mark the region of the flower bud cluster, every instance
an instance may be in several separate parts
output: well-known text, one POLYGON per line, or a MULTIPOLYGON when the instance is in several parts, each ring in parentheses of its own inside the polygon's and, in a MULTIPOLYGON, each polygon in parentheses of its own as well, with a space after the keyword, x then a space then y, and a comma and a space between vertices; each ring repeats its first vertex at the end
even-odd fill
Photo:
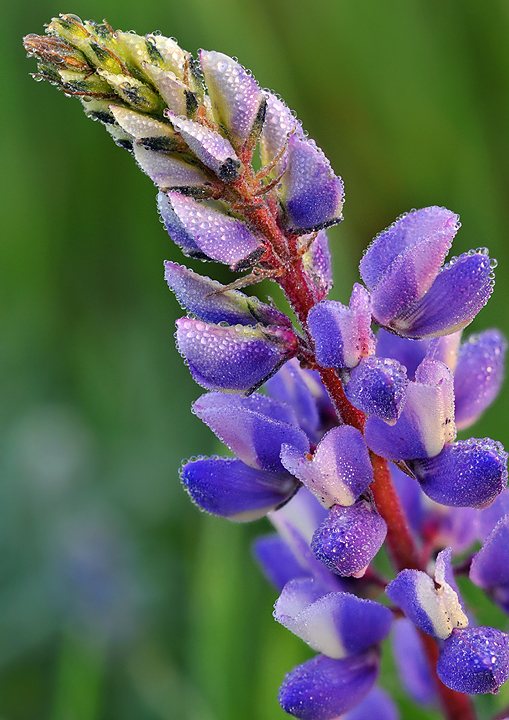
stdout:
POLYGON ((456 440, 457 431, 471 426, 496 397, 502 382, 507 344, 499 332, 492 329, 461 342, 461 333, 491 297, 494 265, 483 247, 444 263, 460 223, 457 215, 439 206, 409 212, 374 239, 359 264, 362 284, 355 284, 348 307, 326 298, 333 284, 326 229, 342 220, 343 184, 324 155, 280 98, 263 89, 235 59, 214 51, 200 51, 197 61, 173 40, 154 34, 143 37, 64 15, 49 24, 46 37, 26 36, 25 47, 39 59, 39 75, 81 99, 87 115, 103 123, 119 145, 128 149, 158 189, 158 210, 169 235, 186 255, 251 273, 227 286, 175 263, 165 262, 165 280, 188 315, 177 322, 176 343, 195 380, 207 390, 192 409, 233 455, 193 458, 182 465, 181 481, 194 502, 204 511, 244 523, 267 515, 279 534, 260 539, 254 552, 281 595, 275 604, 274 618, 320 654, 292 671, 282 683, 279 700, 285 711, 303 720, 364 719, 396 720, 398 713, 392 701, 376 684, 381 643, 393 628, 393 649, 408 692, 418 702, 436 702, 437 693, 419 631, 439 641, 438 676, 447 687, 465 694, 496 692, 509 675, 509 640, 505 632, 477 625, 465 609, 455 582, 452 558, 480 540, 483 544, 469 566, 471 580, 509 613, 509 505, 506 451, 492 439, 456 440), (378 574, 375 559, 387 536, 392 549, 401 531, 415 547, 416 561, 405 567, 394 557, 397 576, 390 582, 378 574), (266 277, 280 283, 300 324, 270 304, 241 292, 239 288, 266 277), (404 518, 398 525, 376 490, 382 465, 404 518), (374 600, 386 587, 392 610, 374 600), (434 579, 424 570, 437 552, 434 579), (263 168, 256 172, 251 161, 257 148, 263 168))

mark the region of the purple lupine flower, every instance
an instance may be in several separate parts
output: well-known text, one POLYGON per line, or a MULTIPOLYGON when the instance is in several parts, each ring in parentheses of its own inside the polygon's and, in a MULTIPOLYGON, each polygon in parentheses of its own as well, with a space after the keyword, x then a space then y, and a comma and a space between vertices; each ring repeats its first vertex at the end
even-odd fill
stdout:
POLYGON ((509 513, 501 518, 483 544, 481 548, 472 561, 469 576, 472 581, 486 592, 505 612, 509 614, 509 513))
POLYGON ((468 325, 490 297, 492 289, 492 263, 484 250, 465 254, 441 268, 459 226, 458 216, 444 208, 431 207, 405 214, 375 239, 366 252, 360 264, 360 274, 371 294, 374 321, 403 337, 418 338, 449 334, 468 325))
POLYGON ((373 416, 391 425, 395 424, 400 416, 405 403, 408 380, 405 367, 395 359, 372 356, 361 361, 351 372, 345 391, 346 396, 353 405, 368 415, 373 416))

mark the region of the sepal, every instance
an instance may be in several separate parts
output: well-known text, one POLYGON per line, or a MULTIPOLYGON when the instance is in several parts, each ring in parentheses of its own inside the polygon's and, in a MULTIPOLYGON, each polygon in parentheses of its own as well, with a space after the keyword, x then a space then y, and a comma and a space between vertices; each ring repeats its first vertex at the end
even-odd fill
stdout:
POLYGON ((266 328, 237 325, 233 326, 212 325, 187 317, 177 320, 176 342, 179 352, 185 359, 196 382, 209 390, 220 390, 226 392, 242 393, 251 392, 261 385, 288 359, 294 355, 297 349, 297 340, 292 331, 280 328, 266 328))

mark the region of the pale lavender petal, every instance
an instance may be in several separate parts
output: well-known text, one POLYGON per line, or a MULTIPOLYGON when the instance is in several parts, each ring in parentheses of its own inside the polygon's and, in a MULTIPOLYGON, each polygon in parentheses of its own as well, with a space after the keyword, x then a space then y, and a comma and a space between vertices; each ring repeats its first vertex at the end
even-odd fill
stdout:
POLYGON ((507 484, 507 454, 500 443, 487 438, 481 440, 470 438, 471 439, 445 445, 441 453, 435 457, 415 460, 410 465, 419 482, 424 493, 433 500, 444 505, 456 507, 481 507, 492 502, 507 484))
POLYGON ((319 655, 296 668, 286 676, 279 694, 279 702, 286 712, 302 720, 332 720, 356 706, 369 692, 377 678, 379 663, 378 654, 374 651, 370 650, 365 653, 338 660, 319 655))
POLYGON ((354 406, 368 415, 372 415, 391 425, 395 424, 401 413, 406 396, 408 381, 404 367, 397 360, 372 356, 360 362, 351 372, 350 378, 345 388, 346 397, 354 406))
POLYGON ((207 389, 231 392, 250 392, 258 387, 290 357, 296 352, 296 339, 291 331, 282 329, 262 330, 257 327, 212 325, 190 318, 183 318, 177 321, 176 341, 179 352, 185 359, 196 382, 207 389))
POLYGON ((351 506, 373 481, 373 472, 368 451, 361 432, 355 428, 344 425, 332 429, 320 441, 311 460, 297 448, 284 444, 281 449, 281 461, 284 467, 304 484, 320 501, 326 508, 334 505, 351 506))
POLYGON ((302 565, 291 550, 288 544, 277 534, 273 534, 257 538, 253 545, 253 552, 264 574, 267 578, 277 590, 281 591, 287 582, 297 578, 309 576, 310 570, 302 565))
POLYGON ((219 125, 225 127, 231 137, 235 148, 240 149, 249 138, 253 131, 260 133, 265 113, 265 98, 256 81, 240 64, 230 57, 220 52, 201 50, 199 54, 200 63, 211 101, 215 119, 219 125))
POLYGON ((238 269, 251 264, 263 254, 262 239, 253 234, 246 224, 239 220, 226 214, 221 206, 211 201, 200 201, 176 192, 169 192, 166 196, 175 214, 187 233, 192 238, 203 254, 212 259, 227 264, 233 269, 238 269))
POLYGON ((454 580, 450 563, 451 549, 447 549, 438 554, 434 580, 424 572, 410 569, 403 570, 397 576, 386 588, 386 595, 403 610, 408 619, 412 621, 418 628, 429 634, 441 639, 445 639, 449 637, 454 628, 460 628, 468 626, 468 619, 464 611, 454 580))
MULTIPOLYGON (((439 337, 429 340, 429 344, 427 352, 427 358, 433 360, 439 360, 448 366, 454 374, 456 369, 462 334, 462 329, 449 335, 439 337)), ((425 340, 416 342, 427 342, 425 340)))
POLYGON ((213 393, 202 396, 193 406, 193 411, 217 436, 226 446, 244 462, 252 467, 273 472, 285 472, 279 457, 282 443, 291 443, 306 453, 309 448, 309 441, 301 429, 279 418, 292 417, 288 410, 274 401, 259 395, 255 395, 248 398, 233 398, 213 393))
POLYGON ((415 371, 426 355, 430 341, 426 339, 422 340, 415 340, 400 337, 381 328, 377 331, 376 340, 376 355, 380 357, 393 358, 406 368, 408 379, 413 380, 415 376, 415 371))
MULTIPOLYGON (((312 276, 314 289, 314 299, 316 303, 322 301, 327 295, 332 288, 333 284, 332 267, 332 260, 329 248, 327 235, 325 230, 321 230, 312 242, 310 249, 302 256, 303 265, 308 275, 312 276)), ((304 235, 302 239, 303 244, 308 240, 304 235)))
POLYGON ((464 429, 473 424, 498 395, 504 376, 504 367, 507 343, 502 334, 498 330, 492 329, 471 337, 460 347, 457 365, 455 371, 456 424, 459 430, 464 429))
POLYGON ((336 224, 342 220, 343 190, 342 180, 334 174, 329 162, 323 153, 312 141, 298 138, 296 134, 289 139, 287 166, 281 182, 282 190, 281 199, 284 209, 283 221, 288 230, 297 234, 304 234, 336 224))
MULTIPOLYGON (((439 385, 416 381, 408 383, 404 408, 397 422, 391 426, 374 416, 368 418, 365 428, 365 436, 368 446, 377 454, 391 460, 401 460, 432 457, 439 454, 454 425, 451 421, 449 397, 448 392, 444 393, 439 385)), ((447 384, 450 371, 444 364, 437 361, 426 361, 438 363, 441 367, 443 381, 447 384)), ((429 375, 423 373, 423 379, 428 379, 429 375)))
POLYGON ((482 547, 472 560, 470 571, 470 579, 478 586, 484 589, 490 596, 509 615, 509 514, 502 517, 484 543, 482 547))
MULTIPOLYGON (((371 289, 401 266, 403 259, 412 249, 422 245, 422 260, 425 265, 408 268, 410 286, 415 288, 415 284, 424 281, 428 273, 432 281, 448 252, 459 226, 459 217, 444 207, 432 206, 403 215, 391 226, 377 236, 368 248, 360 263, 360 274, 366 285, 371 289), (430 250, 432 251, 429 257, 425 257, 430 250)), ((416 260, 420 256, 414 256, 416 260)))
POLYGON ((329 570, 345 577, 354 576, 359 577, 363 575, 367 567, 381 547, 385 538, 387 531, 386 523, 377 512, 375 507, 369 501, 360 500, 350 507, 333 506, 327 517, 314 534, 311 547, 316 556, 329 570))
POLYGON ((323 586, 314 579, 302 578, 290 582, 284 588, 275 605, 274 614, 276 620, 302 639, 315 650, 328 656, 338 659, 364 651, 383 640, 389 632, 392 624, 392 614, 387 608, 376 602, 362 599, 350 593, 324 591, 323 586))
POLYGON ((414 624, 406 618, 399 618, 393 623, 392 638, 392 649, 400 680, 409 694, 419 703, 428 704, 436 701, 437 697, 434 680, 417 630, 414 624))
MULTIPOLYGON (((299 122, 282 100, 272 93, 266 91, 266 114, 260 141, 260 153, 263 166, 273 162, 282 150, 289 136, 294 133, 300 138, 304 138, 302 128, 299 122)), ((287 161, 287 154, 286 152, 269 175, 276 177, 284 171, 287 161)))
POLYGON ((191 92, 188 86, 172 72, 158 67, 150 63, 144 63, 142 68, 154 83, 171 112, 178 116, 184 116, 191 117, 195 115, 198 104, 195 94, 191 92))
POLYGON ((312 391, 318 384, 312 374, 308 371, 301 369, 298 359, 294 358, 285 364, 267 383, 267 390, 270 396, 275 398, 293 408, 295 412, 300 426, 308 435, 313 442, 318 441, 318 432, 320 424, 320 420, 316 398, 312 391))
POLYGON ((159 192, 157 197, 158 209, 163 223, 171 238, 182 250, 186 255, 202 259, 210 259, 201 249, 197 244, 194 238, 175 212, 171 203, 168 197, 165 193, 159 192))
POLYGON ((200 161, 214 172, 221 181, 229 183, 239 179, 241 163, 230 142, 213 129, 185 117, 176 115, 168 110, 165 114, 182 137, 190 149, 200 161))
POLYGON ((170 150, 179 144, 177 134, 171 125, 146 115, 142 114, 121 106, 111 104, 109 108, 115 119, 122 129, 134 138, 138 140, 154 140, 154 145, 153 149, 161 149, 170 150), (157 141, 159 141, 159 147, 157 147, 157 141))
POLYGON ((442 646, 437 665, 437 673, 442 682, 448 687, 458 692, 470 694, 498 693, 500 686, 509 678, 509 637, 499 630, 489 627, 477 627, 454 630, 452 635, 442 646))
POLYGON ((387 693, 378 687, 374 687, 360 704, 343 716, 343 720, 399 720, 400 716, 397 707, 387 693))
POLYGON ((200 196, 209 192, 213 187, 210 177, 198 166, 187 163, 179 153, 171 153, 148 149, 142 145, 134 144, 133 149, 134 155, 140 167, 158 187, 167 190, 177 190, 188 195, 200 196))
POLYGON ((296 490, 296 480, 286 473, 271 473, 255 469, 236 459, 215 457, 189 460, 181 469, 181 480, 194 502, 202 509, 210 513, 236 521, 245 522, 260 518, 289 498, 296 490))
POLYGON ((355 283, 350 300, 350 306, 347 307, 336 301, 323 301, 311 309, 308 316, 308 327, 314 341, 317 360, 323 367, 352 368, 359 364, 361 359, 374 353, 375 347, 375 342, 371 327, 371 314, 369 293, 359 284, 355 283))
POLYGON ((445 335, 458 331, 468 325, 487 302, 493 290, 493 264, 485 251, 478 251, 474 253, 466 253, 452 261, 441 270, 429 291, 414 303, 408 305, 406 309, 388 323, 393 330, 403 336, 417 338, 445 335))
POLYGON ((266 325, 290 326, 290 319, 275 308, 267 305, 254 296, 249 297, 238 291, 226 289, 224 285, 205 276, 200 275, 185 267, 172 262, 165 261, 165 278, 170 288, 183 308, 201 320, 211 323, 218 324, 224 322, 230 325, 255 325, 259 323, 266 325))

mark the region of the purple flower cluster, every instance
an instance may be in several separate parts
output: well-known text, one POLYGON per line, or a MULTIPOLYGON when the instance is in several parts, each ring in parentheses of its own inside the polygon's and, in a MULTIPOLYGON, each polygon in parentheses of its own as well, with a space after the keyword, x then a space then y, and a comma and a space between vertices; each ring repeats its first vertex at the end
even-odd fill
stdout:
MULTIPOLYGON (((274 609, 275 618, 319 654, 287 674, 278 697, 285 711, 303 720, 398 718, 393 701, 377 686, 381 643, 393 629, 393 651, 408 693, 419 703, 440 701, 451 717, 455 694, 443 692, 432 667, 425 634, 438 644, 436 673, 446 687, 463 694, 496 693, 509 675, 509 638, 501 630, 477 626, 456 588, 452 559, 480 541, 482 546, 469 563, 457 565, 505 611, 509 613, 509 509, 507 452, 490 438, 456 440, 457 431, 471 426, 497 396, 503 378, 506 341, 496 329, 462 340, 462 332, 491 297, 494 264, 483 247, 444 263, 459 225, 458 216, 439 206, 408 212, 373 240, 360 262, 361 283, 354 286, 348 306, 326 299, 333 283, 326 228, 342 221, 343 185, 320 148, 306 136, 299 121, 276 95, 264 90, 236 60, 217 52, 200 51, 197 62, 172 40, 155 34, 142 37, 63 15, 48 26, 48 37, 27 36, 26 48, 39 59, 40 75, 83 99, 86 114, 104 123, 118 144, 128 149, 158 188, 158 212, 171 237, 186 255, 251 271, 246 277, 227 286, 172 262, 165 263, 165 278, 187 315, 177 322, 176 343, 195 380, 208 391, 195 402, 192 410, 230 451, 230 456, 196 457, 183 464, 180 478, 193 501, 204 511, 240 522, 268 516, 278 533, 258 540, 255 554, 280 594, 274 609), (299 324, 275 307, 239 290, 265 276, 280 283, 299 324), (386 539, 397 575, 391 582, 379 574, 375 557, 386 539), (257 147, 263 167, 256 173, 251 162, 257 147), (386 588, 386 605, 376 600, 386 588)), ((467 699, 463 718, 475 717, 467 699)))

